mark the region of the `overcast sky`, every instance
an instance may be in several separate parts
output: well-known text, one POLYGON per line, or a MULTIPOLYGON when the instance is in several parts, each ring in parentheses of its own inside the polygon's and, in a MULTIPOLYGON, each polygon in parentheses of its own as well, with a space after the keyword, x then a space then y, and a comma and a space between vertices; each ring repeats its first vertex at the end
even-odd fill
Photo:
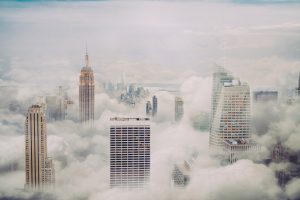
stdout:
POLYGON ((300 68, 299 62, 300 46, 300 4, 294 3, 298 1, 257 1, 221 1, 210 3, 206 1, 118 1, 62 2, 35 1, 23 3, 10 1, 0 3, 0 79, 12 79, 19 83, 26 84, 32 75, 36 77, 33 81, 40 84, 46 83, 55 85, 76 82, 79 71, 84 62, 85 45, 87 44, 92 66, 96 73, 96 79, 100 82, 110 80, 115 81, 119 80, 123 70, 129 82, 162 82, 181 83, 192 75, 203 76, 210 76, 215 64, 223 65, 254 87, 267 86, 275 87, 289 74, 298 72, 300 68))

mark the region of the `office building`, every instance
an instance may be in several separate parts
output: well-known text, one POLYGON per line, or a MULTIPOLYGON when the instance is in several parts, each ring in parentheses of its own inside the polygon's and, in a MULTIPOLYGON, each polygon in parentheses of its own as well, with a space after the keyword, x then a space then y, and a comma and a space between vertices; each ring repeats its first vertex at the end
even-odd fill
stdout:
POLYGON ((191 166, 190 162, 184 161, 184 163, 175 164, 174 168, 172 172, 172 180, 173 186, 178 187, 183 187, 187 186, 190 180, 191 166))
POLYGON ((155 96, 153 96, 152 101, 152 115, 154 118, 157 114, 158 104, 157 97, 155 96))
POLYGON ((219 101, 220 96, 224 83, 231 83, 234 78, 229 71, 220 66, 217 66, 215 71, 213 74, 213 84, 211 102, 211 120, 210 125, 212 126, 215 114, 219 101))
POLYGON ((182 119, 184 112, 184 103, 182 99, 182 98, 179 97, 175 97, 175 121, 180 121, 182 119))
POLYGON ((226 162, 231 164, 235 162, 240 159, 247 159, 251 157, 253 157, 254 154, 260 151, 261 148, 262 147, 253 140, 249 139, 225 139, 224 142, 225 162, 226 162))
POLYGON ((278 91, 274 90, 261 90, 259 91, 254 91, 253 94, 253 98, 255 102, 277 102, 278 98, 278 91))
POLYGON ((25 189, 44 189, 54 185, 55 179, 54 165, 51 158, 47 157, 47 136, 46 121, 44 112, 42 106, 38 105, 32 105, 28 110, 28 111, 25 123, 25 189))
POLYGON ((217 149, 221 149, 224 145, 224 140, 233 139, 246 139, 251 137, 251 131, 250 122, 251 118, 250 111, 250 88, 246 83, 242 83, 238 80, 233 80, 232 82, 224 83, 221 92, 213 119, 210 136, 209 143, 210 141, 210 147, 217 149))
POLYGON ((147 101, 146 106, 146 114, 147 116, 151 116, 152 115, 152 111, 151 102, 149 101, 147 101))
POLYGON ((113 188, 142 188, 148 183, 150 175, 150 118, 122 118, 116 117, 110 119, 111 124, 110 127, 110 186, 113 188))
POLYGON ((94 74, 92 69, 89 63, 89 59, 88 54, 86 51, 85 60, 85 65, 81 70, 79 81, 80 81, 79 90, 79 104, 80 120, 82 123, 86 123, 92 126, 93 125, 94 117, 94 105, 95 101, 94 90, 95 85, 94 84, 94 74))
POLYGON ((296 89, 296 92, 299 97, 300 95, 300 75, 299 73, 298 86, 296 89))

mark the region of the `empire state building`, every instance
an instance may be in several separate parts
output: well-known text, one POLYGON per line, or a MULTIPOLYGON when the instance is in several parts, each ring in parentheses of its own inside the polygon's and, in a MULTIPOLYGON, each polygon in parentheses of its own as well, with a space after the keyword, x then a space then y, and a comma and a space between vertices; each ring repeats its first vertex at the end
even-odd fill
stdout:
POLYGON ((95 100, 94 93, 94 86, 95 88, 94 81, 94 76, 93 71, 89 64, 89 59, 88 54, 86 51, 85 60, 85 65, 86 66, 82 67, 79 79, 80 83, 79 88, 79 102, 80 120, 82 123, 86 123, 92 125, 93 125, 94 117, 94 104, 95 100))

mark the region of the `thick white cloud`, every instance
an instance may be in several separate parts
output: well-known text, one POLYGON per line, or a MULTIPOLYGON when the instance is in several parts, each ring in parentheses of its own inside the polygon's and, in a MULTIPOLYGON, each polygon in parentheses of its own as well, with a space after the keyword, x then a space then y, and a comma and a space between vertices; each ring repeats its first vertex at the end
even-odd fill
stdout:
MULTIPOLYGON (((78 114, 78 75, 83 63, 84 45, 87 41, 92 66, 95 72, 96 86, 95 128, 90 129, 72 121, 48 123, 48 153, 55 160, 56 176, 56 190, 52 198, 61 199, 229 199, 281 199, 285 195, 293 199, 299 198, 299 183, 297 179, 291 182, 284 193, 277 186, 273 171, 284 166, 278 165, 268 167, 243 160, 226 167, 220 166, 217 160, 210 157, 208 150, 208 133, 196 131, 191 127, 190 120, 203 112, 209 112, 212 83, 211 72, 214 63, 223 64, 253 88, 263 85, 273 85, 286 88, 296 85, 296 81, 286 80, 286 76, 298 80, 295 74, 299 69, 298 47, 299 43, 299 5, 276 5, 268 6, 246 5, 234 5, 230 3, 219 3, 155 1, 157 2, 105 2, 73 3, 1 4, 0 9, 0 44, 0 80, 1 86, 0 107, 0 184, 0 198, 36 198, 40 195, 23 192, 24 180, 24 135, 23 131, 26 109, 43 95, 51 93, 58 84, 68 88, 69 98, 75 101, 70 119, 75 119, 78 114), (145 101, 132 110, 100 90, 101 83, 108 80, 115 82, 120 80, 122 73, 126 73, 126 82, 152 83, 181 83, 178 94, 161 91, 151 94, 148 100, 155 94, 158 98, 158 114, 152 125, 151 148, 151 180, 149 189, 138 192, 113 190, 109 189, 109 139, 108 134, 109 118, 113 116, 138 115, 142 117, 145 113, 145 101), (174 163, 189 158, 193 152, 198 152, 198 157, 192 169, 191 184, 184 190, 173 190, 170 186, 170 176, 174 163), (184 99, 185 116, 180 123, 174 123, 174 99, 177 94, 184 99)), ((279 138, 289 147, 294 150, 299 150, 299 103, 291 106, 282 105, 278 106, 271 105, 255 110, 257 131, 261 135, 260 140, 267 148, 279 138)), ((51 199, 51 195, 46 195, 44 199, 51 199)))

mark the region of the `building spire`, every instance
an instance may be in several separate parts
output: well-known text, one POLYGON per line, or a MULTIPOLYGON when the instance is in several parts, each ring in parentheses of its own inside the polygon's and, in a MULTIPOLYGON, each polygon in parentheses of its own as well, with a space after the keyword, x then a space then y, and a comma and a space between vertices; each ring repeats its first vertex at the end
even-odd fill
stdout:
POLYGON ((86 45, 86 49, 85 62, 86 67, 89 67, 89 60, 88 56, 87 43, 86 45))

